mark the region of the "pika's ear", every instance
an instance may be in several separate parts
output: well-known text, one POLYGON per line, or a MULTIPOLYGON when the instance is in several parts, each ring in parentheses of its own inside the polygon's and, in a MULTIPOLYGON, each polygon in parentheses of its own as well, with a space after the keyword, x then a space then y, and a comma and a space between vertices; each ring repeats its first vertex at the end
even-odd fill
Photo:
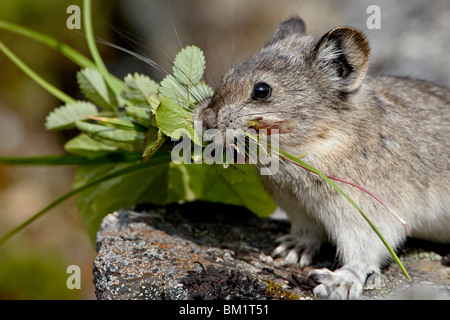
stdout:
POLYGON ((370 54, 370 47, 368 41, 362 32, 350 27, 337 27, 325 34, 317 43, 314 49, 315 59, 315 63, 330 81, 342 92, 351 92, 357 89, 361 84, 367 71, 370 54))
POLYGON ((300 17, 293 17, 281 23, 277 29, 274 35, 270 40, 265 43, 264 47, 267 47, 289 36, 289 35, 296 34, 300 35, 305 33, 306 30, 305 23, 300 17))

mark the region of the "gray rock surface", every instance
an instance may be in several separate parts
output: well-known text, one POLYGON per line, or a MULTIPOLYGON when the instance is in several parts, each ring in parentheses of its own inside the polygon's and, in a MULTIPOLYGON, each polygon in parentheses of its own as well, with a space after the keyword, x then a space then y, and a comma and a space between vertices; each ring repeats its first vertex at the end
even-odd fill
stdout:
MULTIPOLYGON (((94 263, 94 282, 98 299, 155 299, 160 300, 197 299, 206 300, 245 299, 313 299, 312 290, 315 284, 306 277, 311 268, 334 267, 334 249, 325 247, 313 266, 302 269, 295 267, 282 267, 269 256, 277 238, 289 231, 289 223, 282 220, 256 218, 244 209, 236 207, 203 203, 193 203, 162 208, 142 208, 115 212, 106 216, 97 237, 97 256, 94 263)), ((408 282, 394 262, 382 271, 381 287, 364 291, 363 299, 450 299, 450 269, 446 255, 450 253, 448 246, 424 243, 412 243, 401 252, 400 257, 414 281, 408 282)))

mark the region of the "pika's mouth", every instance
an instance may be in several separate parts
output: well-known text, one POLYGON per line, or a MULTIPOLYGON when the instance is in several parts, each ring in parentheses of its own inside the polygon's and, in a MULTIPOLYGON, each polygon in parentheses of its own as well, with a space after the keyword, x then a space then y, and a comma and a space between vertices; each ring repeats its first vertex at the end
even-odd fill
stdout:
POLYGON ((259 133, 263 130, 266 130, 262 132, 268 135, 275 134, 281 134, 290 133, 298 125, 298 121, 291 119, 276 120, 266 119, 262 117, 258 117, 253 119, 249 120, 247 125, 249 129, 253 129, 259 133))

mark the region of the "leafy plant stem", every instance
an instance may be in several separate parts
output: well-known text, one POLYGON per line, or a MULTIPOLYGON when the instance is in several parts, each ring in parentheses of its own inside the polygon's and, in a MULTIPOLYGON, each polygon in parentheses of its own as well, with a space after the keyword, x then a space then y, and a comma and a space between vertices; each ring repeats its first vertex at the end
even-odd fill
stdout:
MULTIPOLYGON (((92 19, 91 4, 91 0, 83 0, 83 13, 85 33, 87 42, 90 52, 99 72, 101 73, 105 81, 118 97, 122 96, 120 90, 117 85, 117 82, 113 81, 108 70, 101 57, 96 44, 93 31, 92 19)), ((127 105, 131 105, 128 100, 124 100, 127 105)))
POLYGON ((66 103, 70 103, 75 102, 75 100, 45 80, 30 68, 19 58, 11 51, 0 41, 0 50, 18 67, 38 84, 42 87, 48 92, 53 95, 60 100, 66 103))
POLYGON ((96 64, 84 55, 68 45, 52 37, 42 33, 29 29, 25 27, 8 22, 0 20, 0 28, 29 38, 44 44, 53 49, 59 52, 75 63, 81 67, 88 68, 96 69, 96 64))

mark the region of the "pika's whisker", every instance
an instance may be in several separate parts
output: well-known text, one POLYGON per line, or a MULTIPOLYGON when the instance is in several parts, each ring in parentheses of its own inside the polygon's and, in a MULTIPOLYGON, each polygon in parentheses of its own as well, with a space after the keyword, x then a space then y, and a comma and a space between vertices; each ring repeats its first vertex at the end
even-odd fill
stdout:
POLYGON ((132 56, 146 63, 154 68, 159 71, 167 75, 168 74, 172 74, 164 68, 155 61, 153 59, 149 58, 137 53, 122 47, 109 42, 98 38, 97 42, 111 47, 115 49, 119 50, 132 56))
MULTIPOLYGON (((257 116, 269 114, 280 114, 280 112, 276 111, 271 111, 273 112, 267 111, 266 112, 262 112, 248 113, 240 114, 239 116, 243 117, 246 116, 257 116)), ((284 114, 297 116, 299 115, 294 112, 289 112, 283 111, 283 113, 281 114, 286 115, 284 114)))

